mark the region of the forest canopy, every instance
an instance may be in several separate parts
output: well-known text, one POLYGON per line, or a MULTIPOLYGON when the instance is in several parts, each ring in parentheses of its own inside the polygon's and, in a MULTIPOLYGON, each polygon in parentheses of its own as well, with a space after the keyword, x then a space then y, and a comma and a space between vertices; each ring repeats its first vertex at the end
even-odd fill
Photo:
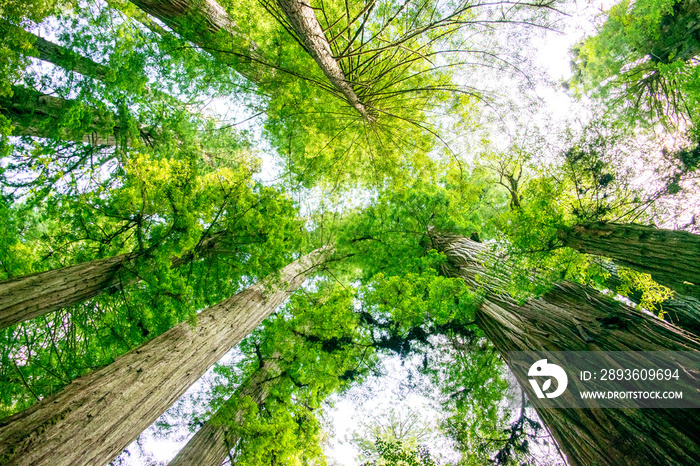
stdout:
POLYGON ((66 0, 5 1, 0 6, 0 464, 33 465, 113 464, 363 465, 692 464, 700 455, 697 409, 547 409, 533 405, 531 387, 518 383, 511 351, 700 351, 700 189, 700 25, 698 0, 624 0, 592 13, 598 6, 565 0, 510 1, 436 0, 66 0), (568 73, 553 75, 560 62, 571 62, 568 73))

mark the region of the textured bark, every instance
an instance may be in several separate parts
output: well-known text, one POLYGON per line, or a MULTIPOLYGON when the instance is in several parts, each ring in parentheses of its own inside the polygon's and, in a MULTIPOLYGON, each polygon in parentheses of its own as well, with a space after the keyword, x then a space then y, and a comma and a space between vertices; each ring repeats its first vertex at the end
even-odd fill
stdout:
MULTIPOLYGON (((160 20, 183 38, 208 51, 223 63, 232 63, 236 57, 236 64, 261 61, 261 57, 257 51, 257 45, 249 38, 240 32, 236 24, 226 12, 223 7, 214 0, 129 0, 136 6, 148 14, 160 20), (221 39, 227 35, 226 40, 221 39)), ((252 67, 241 68, 237 66, 236 71, 252 82, 256 83, 262 81, 262 74, 252 67)))
POLYGON ((241 385, 227 402, 216 412, 212 418, 203 425, 169 464, 169 466, 219 466, 225 461, 231 449, 235 447, 239 439, 238 433, 230 426, 242 424, 245 412, 240 407, 240 402, 247 397, 260 406, 266 398, 269 391, 269 379, 278 372, 278 366, 272 361, 266 361, 264 365, 256 371, 241 385))
POLYGON ((196 327, 184 322, 115 360, 112 364, 74 381, 58 394, 39 402, 26 410, 0 422, 0 463, 19 466, 42 465, 60 466, 75 465, 103 465, 115 457, 170 406, 212 365, 256 327, 288 297, 304 280, 310 269, 322 260, 325 251, 318 249, 283 268, 280 276, 271 276, 199 314, 196 327))
POLYGON ((374 117, 368 112, 366 107, 360 100, 352 86, 346 79, 346 77, 339 64, 333 55, 330 46, 310 4, 303 0, 277 0, 278 5, 301 40, 305 48, 337 90, 342 94, 350 105, 357 110, 366 121, 374 121, 374 117))
POLYGON ((41 93, 33 89, 12 85, 13 97, 0 97, 0 114, 9 119, 14 127, 13 135, 18 136, 51 137, 99 145, 115 146, 123 138, 122 129, 117 125, 113 124, 114 117, 105 112, 90 108, 77 102, 41 93), (71 112, 75 106, 79 106, 87 121, 82 131, 70 130, 60 127, 60 120, 62 116, 71 112), (58 128, 58 132, 54 134, 46 128, 58 128), (103 128, 110 128, 107 133, 103 128))
POLYGON ((672 323, 678 327, 691 333, 700 338, 700 300, 695 298, 676 294, 673 298, 661 303, 661 307, 665 314, 665 319, 672 323))
POLYGON ((677 291, 681 294, 700 298, 700 236, 683 231, 658 229, 652 227, 630 224, 626 225, 598 223, 587 223, 577 225, 567 230, 562 230, 559 236, 565 245, 584 253, 603 256, 613 259, 619 265, 650 274, 655 281, 677 291))
MULTIPOLYGON (((68 267, 28 275, 13 279, 0 281, 0 329, 35 318, 58 309, 74 305, 121 285, 125 285, 133 282, 133 278, 120 273, 140 256, 132 253, 87 262, 68 267)), ((218 235, 205 239, 196 249, 197 255, 205 255, 214 250, 218 242, 218 235)), ((175 268, 190 262, 195 256, 191 253, 172 259, 171 267, 175 268)))
MULTIPOLYGON (((24 37, 31 42, 36 54, 36 57, 43 61, 51 63, 66 70, 73 72, 102 81, 109 81, 111 68, 104 65, 100 64, 69 49, 54 43, 25 30, 0 19, 0 33, 13 34, 24 37)), ((168 94, 145 86, 146 93, 157 97, 176 106, 183 105, 180 101, 168 94)), ((26 49, 21 51, 21 53, 27 53, 26 49)))
MULTIPOLYGON (((451 274, 463 277, 469 283, 479 283, 485 292, 485 298, 476 315, 476 322, 506 361, 510 351, 700 351, 700 341, 672 325, 644 314, 604 296, 592 289, 570 283, 560 284, 544 296, 520 305, 508 297, 495 293, 489 285, 490 277, 479 261, 485 252, 485 246, 465 238, 443 238, 437 241, 438 246, 448 257, 451 274)), ((569 464, 582 466, 619 464, 632 465, 666 465, 693 464, 700 455, 700 410, 648 409, 539 409, 538 413, 567 457, 569 464)), ((522 386, 528 393, 530 387, 522 386)))
POLYGON ((0 33, 20 36, 32 42, 33 47, 37 53, 37 57, 41 60, 46 61, 65 69, 87 76, 102 80, 109 73, 109 68, 93 61, 64 47, 57 45, 19 27, 15 26, 0 18, 0 33))
MULTIPOLYGON (((700 300, 695 298, 674 293, 673 297, 661 303, 660 307, 665 314, 664 318, 678 327, 700 337, 700 300)), ((617 268, 613 265, 606 268, 610 275, 606 280, 605 284, 607 288, 613 291, 618 290, 621 285, 621 281, 617 273, 617 268)), ((643 294, 637 290, 633 290, 627 297, 627 298, 636 303, 640 302, 643 294)))
POLYGON ((114 257, 87 262, 68 267, 24 276, 14 279, 0 281, 0 329, 24 321, 32 319, 58 309, 70 306, 91 298, 120 284, 121 278, 120 270, 136 256, 129 254, 123 254, 114 257))
MULTIPOLYGON (((235 23, 221 6, 215 0, 129 0, 135 5, 148 14, 162 21, 183 38, 208 51, 225 63, 230 63, 233 56, 249 61, 263 62, 255 43, 239 31, 235 23), (224 44, 217 38, 222 32, 229 35, 230 39, 224 44)), ((305 48, 334 86, 366 121, 375 121, 359 98, 332 54, 330 46, 310 5, 298 0, 277 0, 279 6, 302 41, 305 48)), ((236 67, 236 71, 254 83, 262 81, 262 74, 253 68, 243 69, 236 67)))
MULTIPOLYGON (((18 86, 12 86, 13 97, 0 97, 0 113, 11 121, 13 128, 13 136, 30 136, 82 142, 94 145, 111 146, 130 143, 131 133, 117 123, 119 117, 104 110, 96 109, 75 101, 40 93, 34 89, 18 86), (61 119, 67 114, 72 113, 77 106, 80 112, 82 121, 81 128, 66 128, 61 126, 61 119)), ((146 144, 159 137, 157 128, 140 125, 138 129, 138 138, 146 144)))

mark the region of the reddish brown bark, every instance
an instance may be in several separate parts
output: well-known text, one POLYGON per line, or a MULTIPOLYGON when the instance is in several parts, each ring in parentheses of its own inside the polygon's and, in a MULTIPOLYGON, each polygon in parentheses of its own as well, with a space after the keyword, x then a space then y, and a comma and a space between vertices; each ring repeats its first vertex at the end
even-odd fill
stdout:
MULTIPOLYGON (((487 252, 483 245, 465 238, 441 237, 436 240, 437 247, 447 255, 449 263, 448 273, 464 278, 468 284, 484 289, 485 298, 476 315, 476 322, 507 362, 509 351, 700 351, 700 340, 668 323, 644 314, 600 294, 593 289, 570 283, 560 284, 543 296, 520 305, 510 298, 494 292, 491 277, 481 262, 487 252)), ((700 410, 644 409, 590 409, 537 409, 538 413, 567 457, 569 464, 582 466, 615 464, 636 465, 666 465, 691 464, 700 456, 700 436, 696 427, 700 424, 700 410)), ((522 386, 529 393, 530 387, 522 386)))
POLYGON ((269 379, 278 372, 278 366, 272 361, 266 361, 264 365, 256 371, 241 385, 227 402, 216 412, 212 418, 203 425, 169 464, 169 466, 192 466, 219 465, 225 461, 230 451, 237 445, 239 438, 235 426, 241 425, 245 413, 240 404, 247 398, 259 405, 263 403, 269 391, 269 379))
POLYGON ((659 229, 647 226, 630 224, 587 223, 574 226, 566 230, 562 230, 559 236, 565 245, 584 253, 603 256, 613 259, 619 265, 650 274, 655 281, 683 294, 700 298, 700 236, 684 231, 659 229))
POLYGON ((199 314, 196 327, 184 322, 117 359, 110 365, 74 381, 58 394, 39 402, 26 410, 0 422, 0 463, 21 466, 40 465, 63 466, 80 464, 99 465, 109 462, 153 422, 175 401, 213 364, 256 327, 288 297, 304 280, 309 271, 322 260, 325 250, 316 250, 285 267, 279 275, 269 277, 199 314))

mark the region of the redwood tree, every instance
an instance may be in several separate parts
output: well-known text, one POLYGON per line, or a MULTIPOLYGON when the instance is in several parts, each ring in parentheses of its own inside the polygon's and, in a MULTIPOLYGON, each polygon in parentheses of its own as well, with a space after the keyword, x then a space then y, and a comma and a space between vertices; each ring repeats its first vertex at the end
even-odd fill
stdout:
POLYGON ((235 429, 242 421, 245 414, 245 403, 248 399, 258 405, 264 402, 269 388, 269 379, 276 375, 277 367, 274 361, 267 361, 260 367, 246 380, 226 402, 195 434, 169 464, 170 466, 201 465, 219 465, 224 462, 229 453, 235 446, 239 437, 235 429))
MULTIPOLYGON (((447 272, 463 278, 469 285, 484 289, 484 300, 476 314, 476 323, 507 362, 511 351, 700 351, 700 340, 665 322, 642 313, 602 295, 594 290, 574 283, 561 283, 544 295, 520 305, 513 299, 496 291, 502 278, 489 273, 482 264, 487 258, 487 250, 484 245, 467 238, 433 235, 434 245, 448 257, 447 272)), ((572 465, 615 464, 645 465, 652 464, 691 464, 700 453, 697 431, 700 415, 694 410, 659 409, 597 409, 593 403, 589 409, 536 409, 572 465)))
POLYGON ((322 261, 325 249, 317 249, 285 267, 278 275, 273 275, 199 314, 196 327, 184 322, 117 359, 112 364, 76 380, 55 396, 42 400, 26 410, 0 422, 0 464, 32 465, 42 464, 65 465, 81 463, 104 464, 116 456, 177 399, 211 366, 281 304, 304 280, 310 270, 322 261))
MULTIPOLYGON (((77 304, 114 288, 132 283, 135 279, 127 271, 140 258, 147 256, 147 253, 129 253, 107 258, 90 261, 63 268, 28 275, 12 279, 0 281, 0 329, 47 314, 52 311, 77 304)), ((222 234, 204 239, 198 244, 194 251, 172 259, 171 267, 176 268, 203 254, 209 254, 217 245, 222 234)))
POLYGON ((594 222, 592 223, 582 223, 560 231, 559 236, 564 245, 584 253, 608 257, 614 260, 619 265, 650 274, 655 281, 685 295, 700 297, 700 236, 685 231, 660 229, 644 225, 594 222))
MULTIPOLYGON (((58 139, 79 141, 97 145, 114 146, 128 139, 129 134, 128 128, 124 128, 117 123, 117 117, 109 112, 89 107, 79 102, 41 93, 37 90, 21 86, 12 86, 12 97, 0 97, 0 114, 10 120, 14 126, 13 135, 22 136, 48 137, 58 139), (74 113, 77 108, 81 116, 80 128, 66 125, 62 119, 74 113)), ((143 128, 139 130, 142 138, 149 139, 149 129, 143 128)))

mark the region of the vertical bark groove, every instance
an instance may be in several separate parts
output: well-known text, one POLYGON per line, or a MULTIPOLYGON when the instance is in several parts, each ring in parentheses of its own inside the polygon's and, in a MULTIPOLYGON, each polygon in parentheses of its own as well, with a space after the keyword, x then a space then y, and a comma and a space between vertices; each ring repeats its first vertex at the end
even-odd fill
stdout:
POLYGON ((0 329, 35 318, 58 309, 70 306, 94 297, 107 290, 120 284, 119 270, 136 256, 132 254, 123 254, 111 258, 96 260, 72 266, 24 276, 14 279, 0 281, 0 329))
MULTIPOLYGON (((214 0, 128 0, 149 15, 158 19, 183 38, 208 51, 225 63, 231 63, 231 55, 240 58, 243 62, 262 61, 257 49, 255 42, 240 32, 239 28, 223 7, 214 0), (219 40, 222 32, 230 36, 224 41, 219 40)), ((261 73, 254 69, 242 69, 237 66, 236 71, 251 82, 258 83, 263 79, 261 73)))
POLYGON ((619 265, 650 274, 655 281, 677 291, 682 294, 700 298, 700 236, 684 231, 659 229, 647 226, 628 224, 585 223, 574 226, 567 230, 560 232, 560 238, 566 246, 587 254, 604 256, 612 259, 619 265))
MULTIPOLYGON (((700 300, 690 296, 686 296, 674 293, 673 297, 660 303, 659 307, 664 313, 664 319, 672 323, 678 327, 700 337, 700 300)), ((622 283, 614 263, 605 269, 611 275, 606 279, 605 284, 607 288, 613 291, 617 291, 622 283)), ((642 292, 637 290, 633 290, 628 294, 627 298, 636 303, 640 303, 642 298, 642 292)))
MULTIPOLYGON (((71 306, 92 298, 115 287, 133 282, 133 278, 124 276, 121 271, 139 257, 139 253, 131 253, 91 261, 67 267, 23 276, 17 278, 0 281, 0 329, 44 315, 55 310, 71 306)), ((196 255, 205 255, 214 251, 219 243, 220 235, 214 235, 202 241, 196 250, 196 255)), ((171 260, 171 268, 176 268, 193 260, 195 253, 189 253, 171 260)))
POLYGON ((184 322, 115 360, 112 364, 74 381, 61 392, 34 405, 26 410, 0 422, 0 464, 65 466, 82 464, 99 465, 109 462, 182 395, 201 375, 278 307, 304 280, 310 269, 322 260, 326 249, 319 249, 293 262, 281 271, 281 283, 273 275, 224 301, 201 312, 195 328, 184 322))

